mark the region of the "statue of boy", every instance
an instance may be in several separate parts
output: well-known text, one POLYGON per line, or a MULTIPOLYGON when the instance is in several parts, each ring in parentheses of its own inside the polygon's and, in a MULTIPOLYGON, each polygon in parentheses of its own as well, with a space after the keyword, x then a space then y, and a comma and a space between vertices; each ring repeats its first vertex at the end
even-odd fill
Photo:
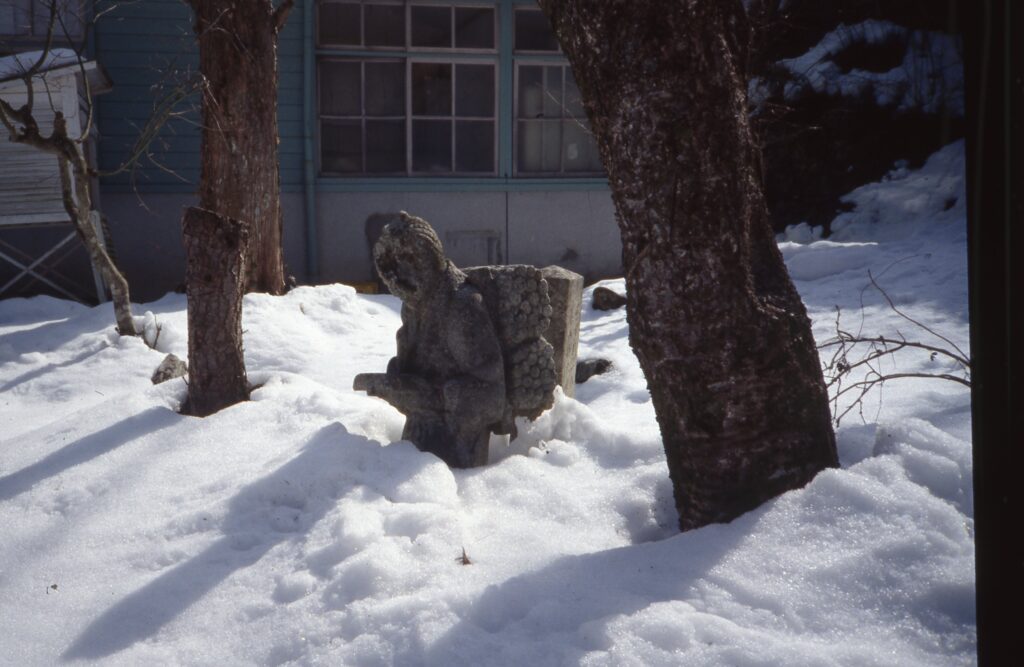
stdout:
POLYGON ((502 348, 481 292, 469 283, 466 275, 445 258, 439 237, 425 220, 401 212, 399 219, 387 225, 374 249, 374 262, 385 285, 403 301, 401 315, 402 325, 397 334, 397 355, 390 360, 386 373, 358 374, 353 388, 386 400, 407 416, 403 436, 424 451, 434 453, 452 467, 465 468, 487 464, 489 434, 502 419, 506 404, 506 383, 502 348))

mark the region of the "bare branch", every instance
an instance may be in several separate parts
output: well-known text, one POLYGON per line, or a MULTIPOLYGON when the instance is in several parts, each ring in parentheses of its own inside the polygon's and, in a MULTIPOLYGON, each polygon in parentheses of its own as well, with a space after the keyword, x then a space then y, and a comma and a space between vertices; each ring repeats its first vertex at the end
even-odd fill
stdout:
POLYGON ((201 75, 196 75, 186 83, 175 88, 162 98, 158 100, 153 113, 140 133, 128 157, 115 169, 109 171, 97 172, 101 176, 108 177, 122 173, 133 167, 143 157, 148 155, 149 148, 169 118, 176 116, 175 108, 178 103, 185 99, 204 86, 204 81, 201 75))
MULTIPOLYGON (((45 40, 44 45, 39 57, 35 63, 26 70, 23 77, 28 84, 30 78, 39 71, 44 64, 51 50, 58 11, 57 0, 50 0, 49 5, 49 15, 45 40)), ((29 107, 31 110, 31 92, 29 107)))
POLYGON ((893 311, 906 320, 919 327, 950 345, 964 358, 968 357, 957 345, 947 338, 939 334, 932 329, 910 317, 898 309, 889 295, 876 281, 870 270, 868 273, 871 283, 882 295, 886 300, 893 311))
MULTIPOLYGON (((834 424, 838 427, 844 417, 856 408, 863 419, 863 400, 871 390, 882 387, 887 380, 911 378, 939 379, 956 382, 967 387, 971 387, 969 359, 945 348, 916 341, 908 341, 901 333, 897 332, 898 337, 854 335, 840 327, 841 311, 837 305, 835 326, 836 336, 817 345, 819 350, 835 348, 823 371, 830 394, 834 424), (904 372, 885 372, 877 364, 885 357, 895 358, 897 353, 908 348, 929 352, 932 360, 941 356, 958 364, 965 373, 964 377, 950 373, 904 372), (839 413, 839 399, 856 391, 856 397, 839 413), (866 370, 861 378, 850 382, 854 371, 862 368, 866 370), (868 349, 857 357, 853 357, 859 345, 866 345, 868 349)), ((921 324, 917 325, 943 340, 947 340, 921 324)), ((896 311, 890 299, 889 306, 896 311)), ((862 304, 862 326, 864 317, 862 304)))
POLYGON ((284 0, 274 11, 272 17, 272 27, 275 33, 279 32, 283 28, 289 14, 295 4, 295 0, 284 0))

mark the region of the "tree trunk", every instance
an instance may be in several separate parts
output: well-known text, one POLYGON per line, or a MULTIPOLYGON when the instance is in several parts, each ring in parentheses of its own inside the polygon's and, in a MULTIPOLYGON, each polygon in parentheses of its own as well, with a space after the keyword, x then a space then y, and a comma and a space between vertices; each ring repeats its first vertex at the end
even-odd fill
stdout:
POLYGON ((608 174, 623 242, 630 342, 647 379, 664 443, 682 530, 728 521, 782 492, 805 485, 820 469, 838 464, 825 387, 806 312, 790 279, 767 223, 756 150, 749 127, 745 99, 746 18, 740 0, 666 3, 662 0, 540 0, 570 61, 608 174))
POLYGON ((279 184, 277 107, 277 36, 291 2, 284 3, 284 11, 275 11, 271 0, 191 0, 195 15, 195 30, 199 44, 200 70, 206 81, 203 103, 202 160, 199 194, 199 207, 239 221, 247 226, 245 290, 281 294, 285 288, 279 184))
POLYGON ((244 289, 245 261, 242 251, 247 241, 247 227, 240 222, 200 208, 190 207, 185 213, 182 224, 186 257, 186 280, 188 319, 188 364, 189 368, 188 399, 182 412, 197 416, 206 416, 234 404, 248 399, 249 392, 243 356, 241 318, 244 289))
POLYGON ((132 314, 128 282, 116 266, 102 244, 94 222, 88 175, 84 158, 80 154, 78 146, 67 139, 62 119, 58 117, 54 137, 63 136, 64 141, 58 142, 61 147, 75 154, 68 156, 62 154, 58 157, 64 208, 72 219, 78 235, 89 255, 92 265, 98 269, 103 280, 110 291, 118 334, 137 336, 132 314))

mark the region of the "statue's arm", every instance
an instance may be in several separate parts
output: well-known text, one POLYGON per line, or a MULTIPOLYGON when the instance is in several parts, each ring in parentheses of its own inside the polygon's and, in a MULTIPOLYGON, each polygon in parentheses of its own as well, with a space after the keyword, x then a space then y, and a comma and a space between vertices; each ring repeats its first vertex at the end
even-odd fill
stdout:
POLYGON ((439 412, 444 408, 441 390, 423 378, 412 374, 372 373, 356 374, 352 388, 357 391, 363 391, 372 396, 382 398, 404 413, 417 412, 439 412))

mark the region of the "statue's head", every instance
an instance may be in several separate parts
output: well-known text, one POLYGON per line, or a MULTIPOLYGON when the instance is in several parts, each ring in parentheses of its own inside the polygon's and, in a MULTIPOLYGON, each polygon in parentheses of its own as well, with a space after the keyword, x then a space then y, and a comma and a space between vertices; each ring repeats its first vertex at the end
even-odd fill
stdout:
POLYGON ((440 240, 430 225, 423 219, 409 215, 403 211, 398 218, 386 226, 374 248, 374 259, 378 272, 390 291, 404 301, 416 301, 427 291, 434 288, 444 274, 447 264, 440 240))

